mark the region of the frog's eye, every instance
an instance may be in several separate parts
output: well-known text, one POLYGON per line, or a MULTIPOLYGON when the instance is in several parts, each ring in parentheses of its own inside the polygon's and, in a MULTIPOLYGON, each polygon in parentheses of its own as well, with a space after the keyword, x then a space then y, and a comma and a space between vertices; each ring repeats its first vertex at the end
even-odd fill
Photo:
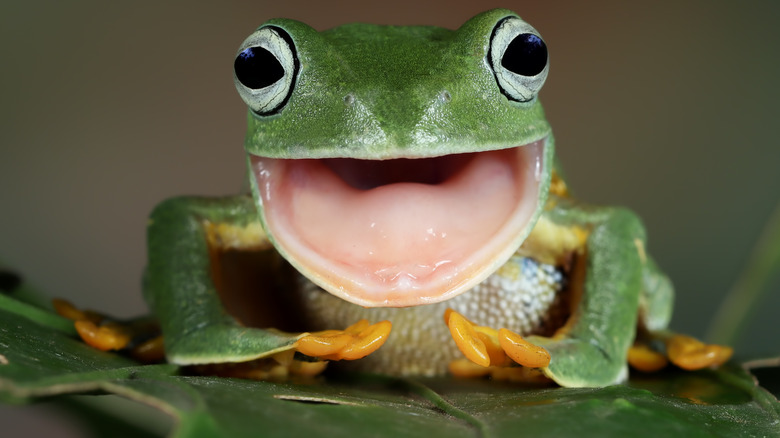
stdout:
POLYGON ((517 17, 507 17, 498 23, 494 29, 491 37, 488 55, 488 63, 492 69, 500 89, 510 100, 521 102, 527 102, 534 99, 544 83, 549 69, 549 60, 546 45, 535 29, 517 17))
POLYGON ((294 80, 298 70, 298 62, 293 42, 289 34, 280 28, 271 26, 267 26, 258 30, 247 38, 240 47, 234 63, 234 82, 241 97, 248 106, 258 115, 270 115, 279 112, 290 97, 294 84, 294 80))

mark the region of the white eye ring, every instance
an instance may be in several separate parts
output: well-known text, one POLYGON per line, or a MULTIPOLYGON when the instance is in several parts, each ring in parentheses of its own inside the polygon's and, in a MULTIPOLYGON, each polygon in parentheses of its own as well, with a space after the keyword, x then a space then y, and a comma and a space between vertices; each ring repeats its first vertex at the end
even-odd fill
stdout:
POLYGON ((547 77, 549 69, 549 59, 546 46, 536 30, 518 17, 507 17, 500 21, 494 29, 491 37, 487 60, 494 74, 500 89, 510 100, 521 102, 529 102, 536 98, 547 77))
POLYGON ((270 115, 279 112, 287 102, 292 91, 299 66, 293 42, 289 34, 280 28, 273 26, 267 26, 259 29, 252 34, 241 44, 234 62, 234 82, 239 94, 244 102, 258 115, 270 115))

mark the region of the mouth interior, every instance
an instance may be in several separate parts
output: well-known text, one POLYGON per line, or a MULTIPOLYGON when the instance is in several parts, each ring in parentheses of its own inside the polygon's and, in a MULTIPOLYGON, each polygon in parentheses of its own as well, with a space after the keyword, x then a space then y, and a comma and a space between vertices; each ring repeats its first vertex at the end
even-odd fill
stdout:
POLYGON ((328 159, 274 159, 251 156, 251 165, 267 228, 280 252, 302 273, 329 292, 346 300, 366 307, 387 306, 401 307, 443 301, 463 292, 497 269, 518 247, 530 227, 530 222, 537 207, 544 141, 508 149, 416 159, 366 160, 338 158, 328 159))
POLYGON ((352 188, 359 190, 368 190, 396 183, 414 183, 430 185, 434 185, 443 183, 458 173, 474 159, 476 153, 463 153, 430 158, 377 160, 363 160, 343 158, 324 159, 320 161, 352 188))

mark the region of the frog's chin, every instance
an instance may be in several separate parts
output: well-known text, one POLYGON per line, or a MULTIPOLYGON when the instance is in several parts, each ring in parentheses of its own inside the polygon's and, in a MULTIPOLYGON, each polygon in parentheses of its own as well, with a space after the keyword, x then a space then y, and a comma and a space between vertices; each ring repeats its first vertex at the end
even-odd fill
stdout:
POLYGON ((353 303, 368 307, 403 307, 445 301, 469 289, 495 271, 516 251, 532 227, 539 207, 545 139, 509 149, 419 159, 366 160, 344 159, 278 159, 250 156, 250 165, 266 228, 282 255, 305 276, 332 294, 353 303))

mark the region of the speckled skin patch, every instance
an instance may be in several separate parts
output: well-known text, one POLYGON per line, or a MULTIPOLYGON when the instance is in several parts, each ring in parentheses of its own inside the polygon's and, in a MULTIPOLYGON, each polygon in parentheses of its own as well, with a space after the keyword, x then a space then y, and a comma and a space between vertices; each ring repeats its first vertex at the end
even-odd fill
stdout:
POLYGON ((449 362, 464 357, 458 350, 443 319, 445 309, 452 308, 477 324, 497 329, 506 328, 522 335, 536 334, 551 335, 565 320, 567 308, 563 291, 565 276, 559 268, 526 257, 514 256, 499 270, 473 289, 445 302, 406 308, 365 308, 349 303, 327 293, 301 276, 299 287, 305 307, 305 318, 317 330, 344 327, 364 318, 372 322, 390 320, 394 326, 389 338, 378 351, 363 359, 344 364, 352 369, 398 375, 418 375, 433 376, 446 374, 449 362))

